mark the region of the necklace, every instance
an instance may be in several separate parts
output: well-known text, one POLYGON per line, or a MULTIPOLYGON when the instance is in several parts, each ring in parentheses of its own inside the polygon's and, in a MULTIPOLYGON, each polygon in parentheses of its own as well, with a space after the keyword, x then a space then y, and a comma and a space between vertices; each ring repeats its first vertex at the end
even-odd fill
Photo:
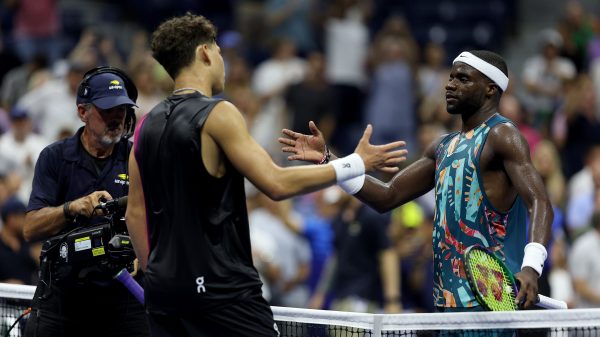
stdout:
POLYGON ((173 91, 172 94, 174 94, 185 91, 194 91, 204 96, 206 96, 199 90, 194 88, 188 87, 183 87, 185 88, 180 88, 173 91))

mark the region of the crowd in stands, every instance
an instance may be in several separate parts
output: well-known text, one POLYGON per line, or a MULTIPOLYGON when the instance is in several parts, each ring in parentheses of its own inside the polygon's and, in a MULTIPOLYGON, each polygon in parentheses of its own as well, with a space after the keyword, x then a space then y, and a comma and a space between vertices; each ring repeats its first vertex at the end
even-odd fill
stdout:
MULTIPOLYGON (((289 165, 277 141, 283 127, 308 134, 308 121, 315 121, 335 154, 351 153, 367 122, 374 125, 373 144, 405 139, 411 160, 417 159, 432 140, 457 128, 457 119, 446 112, 444 91, 455 49, 449 29, 445 40, 436 29, 424 38, 421 30, 389 1, 330 0, 326 1, 282 0, 250 1, 216 1, 213 7, 183 0, 167 6, 165 1, 131 1, 121 5, 107 1, 115 14, 100 20, 116 20, 111 29, 99 30, 93 22, 72 23, 70 12, 54 0, 6 0, 2 6, 0 66, 0 282, 35 284, 39 243, 26 243, 20 234, 37 156, 46 145, 73 134, 82 124, 76 114, 75 91, 86 69, 106 64, 126 70, 139 89, 136 113, 138 119, 172 91, 172 80, 151 56, 148 32, 166 15, 191 9, 214 20, 220 30, 218 40, 225 62, 227 87, 222 95, 242 111, 252 135, 280 165, 289 165), (123 32, 115 28, 137 2, 140 9, 123 32)), ((254 259, 265 285, 264 296, 274 305, 379 312, 432 311, 432 260, 431 237, 434 204, 432 192, 385 215, 376 214, 334 187, 289 201, 274 202, 249 185, 247 194, 254 259), (384 298, 384 287, 399 287, 397 298, 384 298), (395 299, 400 306, 387 305, 395 299)), ((566 301, 572 307, 600 307, 600 196, 600 18, 575 1, 567 1, 562 20, 540 32, 535 42, 538 51, 524 62, 522 73, 512 72, 498 112, 513 120, 529 143, 533 162, 543 179, 554 207, 554 222, 546 269, 540 282, 541 293, 566 301)), ((498 53, 509 47, 476 39, 462 43, 462 48, 494 48, 498 53)), ((501 25, 511 23, 508 13, 501 25)), ((509 64, 509 69, 520 69, 521 65, 509 64)))

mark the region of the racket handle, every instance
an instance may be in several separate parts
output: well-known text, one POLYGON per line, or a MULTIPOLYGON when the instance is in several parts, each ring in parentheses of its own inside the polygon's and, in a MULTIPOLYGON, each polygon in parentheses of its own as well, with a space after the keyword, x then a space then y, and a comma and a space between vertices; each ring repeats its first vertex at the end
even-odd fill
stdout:
POLYGON ((116 274, 114 278, 122 283, 130 292, 142 305, 145 303, 144 298, 144 289, 140 285, 131 275, 124 267, 123 269, 116 274))
POLYGON ((547 309, 567 309, 567 305, 566 302, 558 300, 542 295, 538 295, 538 300, 536 304, 538 306, 547 309))

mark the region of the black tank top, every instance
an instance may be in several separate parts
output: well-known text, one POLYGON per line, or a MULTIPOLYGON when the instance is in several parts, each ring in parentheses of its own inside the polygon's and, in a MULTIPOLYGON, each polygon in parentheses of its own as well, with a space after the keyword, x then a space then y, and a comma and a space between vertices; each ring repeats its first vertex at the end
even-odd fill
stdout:
POLYGON ((220 178, 215 178, 208 173, 202 161, 201 146, 201 130, 212 109, 220 100, 205 97, 198 93, 170 96, 148 113, 140 126, 136 137, 135 152, 144 191, 150 251, 145 283, 146 306, 150 312, 186 315, 215 309, 260 292, 261 282, 252 261, 243 177, 226 158, 226 174, 220 178))

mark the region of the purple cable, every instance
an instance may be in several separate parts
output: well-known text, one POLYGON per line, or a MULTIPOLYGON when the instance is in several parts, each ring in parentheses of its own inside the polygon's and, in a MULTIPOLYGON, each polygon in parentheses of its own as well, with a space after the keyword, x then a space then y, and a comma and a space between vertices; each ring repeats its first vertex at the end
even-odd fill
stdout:
POLYGON ((140 285, 131 275, 128 271, 124 268, 115 275, 114 278, 122 283, 139 302, 144 306, 144 289, 140 285))

